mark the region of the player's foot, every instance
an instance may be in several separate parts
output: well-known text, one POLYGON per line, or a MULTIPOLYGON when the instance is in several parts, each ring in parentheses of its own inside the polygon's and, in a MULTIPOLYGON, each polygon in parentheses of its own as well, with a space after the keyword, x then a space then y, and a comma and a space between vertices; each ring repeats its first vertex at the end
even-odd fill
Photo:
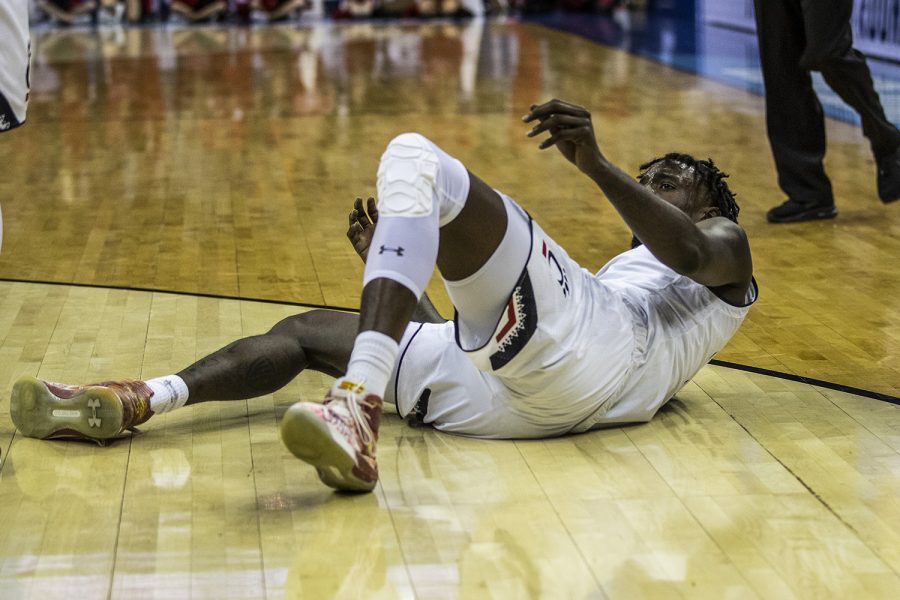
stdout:
POLYGON ((824 219, 830 219, 837 216, 837 211, 833 203, 825 204, 805 204, 789 199, 780 205, 769 210, 767 214, 768 221, 772 223, 788 223, 824 219))
POLYGON ((900 146, 893 154, 884 157, 877 161, 877 187, 879 196, 882 202, 889 203, 900 199, 900 146))
POLYGON ((10 404, 10 415, 14 424, 24 436, 42 439, 72 439, 89 440, 101 443, 119 436, 126 430, 132 430, 151 417, 150 398, 154 393, 143 381, 113 381, 81 386, 47 382, 31 377, 23 377, 14 384, 10 404))
POLYGON ((281 428, 281 436, 286 447, 297 457, 315 467, 322 482, 335 489, 347 491, 371 491, 377 483, 378 472, 375 454, 383 402, 381 398, 375 395, 362 396, 350 391, 341 390, 327 394, 324 403, 299 402, 290 407, 283 417, 281 428))

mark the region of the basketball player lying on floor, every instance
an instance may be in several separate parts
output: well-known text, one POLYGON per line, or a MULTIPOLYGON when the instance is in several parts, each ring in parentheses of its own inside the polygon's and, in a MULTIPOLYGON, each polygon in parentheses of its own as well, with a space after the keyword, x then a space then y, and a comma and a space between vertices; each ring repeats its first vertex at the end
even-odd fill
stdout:
POLYGON ((550 133, 539 148, 555 147, 598 185, 642 244, 614 258, 595 275, 579 266, 511 198, 497 192, 420 134, 402 134, 390 142, 381 159, 377 177, 378 206, 369 202, 370 220, 358 199, 351 214, 349 236, 366 261, 360 315, 318 309, 285 319, 263 335, 238 340, 178 373, 144 382, 119 381, 90 386, 66 386, 24 377, 14 385, 10 412, 22 434, 40 438, 110 439, 158 414, 195 402, 249 398, 277 391, 306 367, 338 377, 322 402, 297 402, 286 411, 281 426, 282 441, 293 454, 316 467, 322 482, 337 489, 368 491, 377 483, 376 443, 384 400, 395 404, 400 415, 447 432, 486 438, 540 438, 584 431, 613 424, 648 421, 735 333, 757 295, 747 237, 736 221, 738 208, 721 172, 711 162, 673 153, 645 164, 637 182, 610 163, 598 149, 589 111, 557 99, 532 108, 522 120, 536 123, 528 136, 550 133), (454 321, 443 322, 422 294, 436 263, 456 311, 454 321))

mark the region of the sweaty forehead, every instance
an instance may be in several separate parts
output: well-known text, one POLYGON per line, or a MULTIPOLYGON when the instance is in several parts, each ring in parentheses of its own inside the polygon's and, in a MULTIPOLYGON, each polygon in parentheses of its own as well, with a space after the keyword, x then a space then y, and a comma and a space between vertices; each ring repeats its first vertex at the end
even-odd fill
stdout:
POLYGON ((673 177, 679 179, 693 179, 696 171, 695 167, 675 160, 668 160, 657 163, 652 166, 645 172, 644 176, 648 181, 661 176, 673 177))

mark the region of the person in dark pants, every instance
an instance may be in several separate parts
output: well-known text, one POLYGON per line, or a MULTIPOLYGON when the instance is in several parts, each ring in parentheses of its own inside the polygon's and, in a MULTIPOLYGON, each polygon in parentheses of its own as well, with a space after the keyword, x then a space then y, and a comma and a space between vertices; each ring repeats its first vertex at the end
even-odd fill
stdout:
POLYGON ((900 131, 887 120, 871 77, 864 55, 854 48, 850 22, 853 6, 853 0, 754 0, 757 30, 766 95, 767 129, 781 188, 788 196, 787 201, 766 213, 769 222, 780 223, 833 218, 837 214, 831 184, 824 170, 823 159, 826 149, 825 125, 822 107, 812 85, 811 71, 820 71, 829 86, 860 115, 864 134, 869 140, 877 165, 877 186, 880 199, 886 203, 900 199, 900 131))

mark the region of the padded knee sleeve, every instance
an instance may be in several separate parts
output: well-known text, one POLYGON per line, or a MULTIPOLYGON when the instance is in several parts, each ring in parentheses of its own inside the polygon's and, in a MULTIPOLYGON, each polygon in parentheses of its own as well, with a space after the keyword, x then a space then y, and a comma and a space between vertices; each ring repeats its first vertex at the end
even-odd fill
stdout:
POLYGON ((369 251, 364 277, 364 285, 377 278, 387 278, 399 282, 420 297, 431 276, 436 262, 439 240, 439 228, 456 217, 463 208, 469 189, 469 175, 461 163, 448 155, 420 134, 406 133, 393 139, 382 156, 377 177, 377 187, 379 220, 369 251))
POLYGON ((469 175, 460 161, 450 156, 422 135, 415 133, 404 133, 391 140, 381 158, 377 179, 378 205, 380 216, 419 217, 429 215, 436 209, 439 214, 439 225, 444 226, 455 218, 463 208, 469 191, 469 175))

